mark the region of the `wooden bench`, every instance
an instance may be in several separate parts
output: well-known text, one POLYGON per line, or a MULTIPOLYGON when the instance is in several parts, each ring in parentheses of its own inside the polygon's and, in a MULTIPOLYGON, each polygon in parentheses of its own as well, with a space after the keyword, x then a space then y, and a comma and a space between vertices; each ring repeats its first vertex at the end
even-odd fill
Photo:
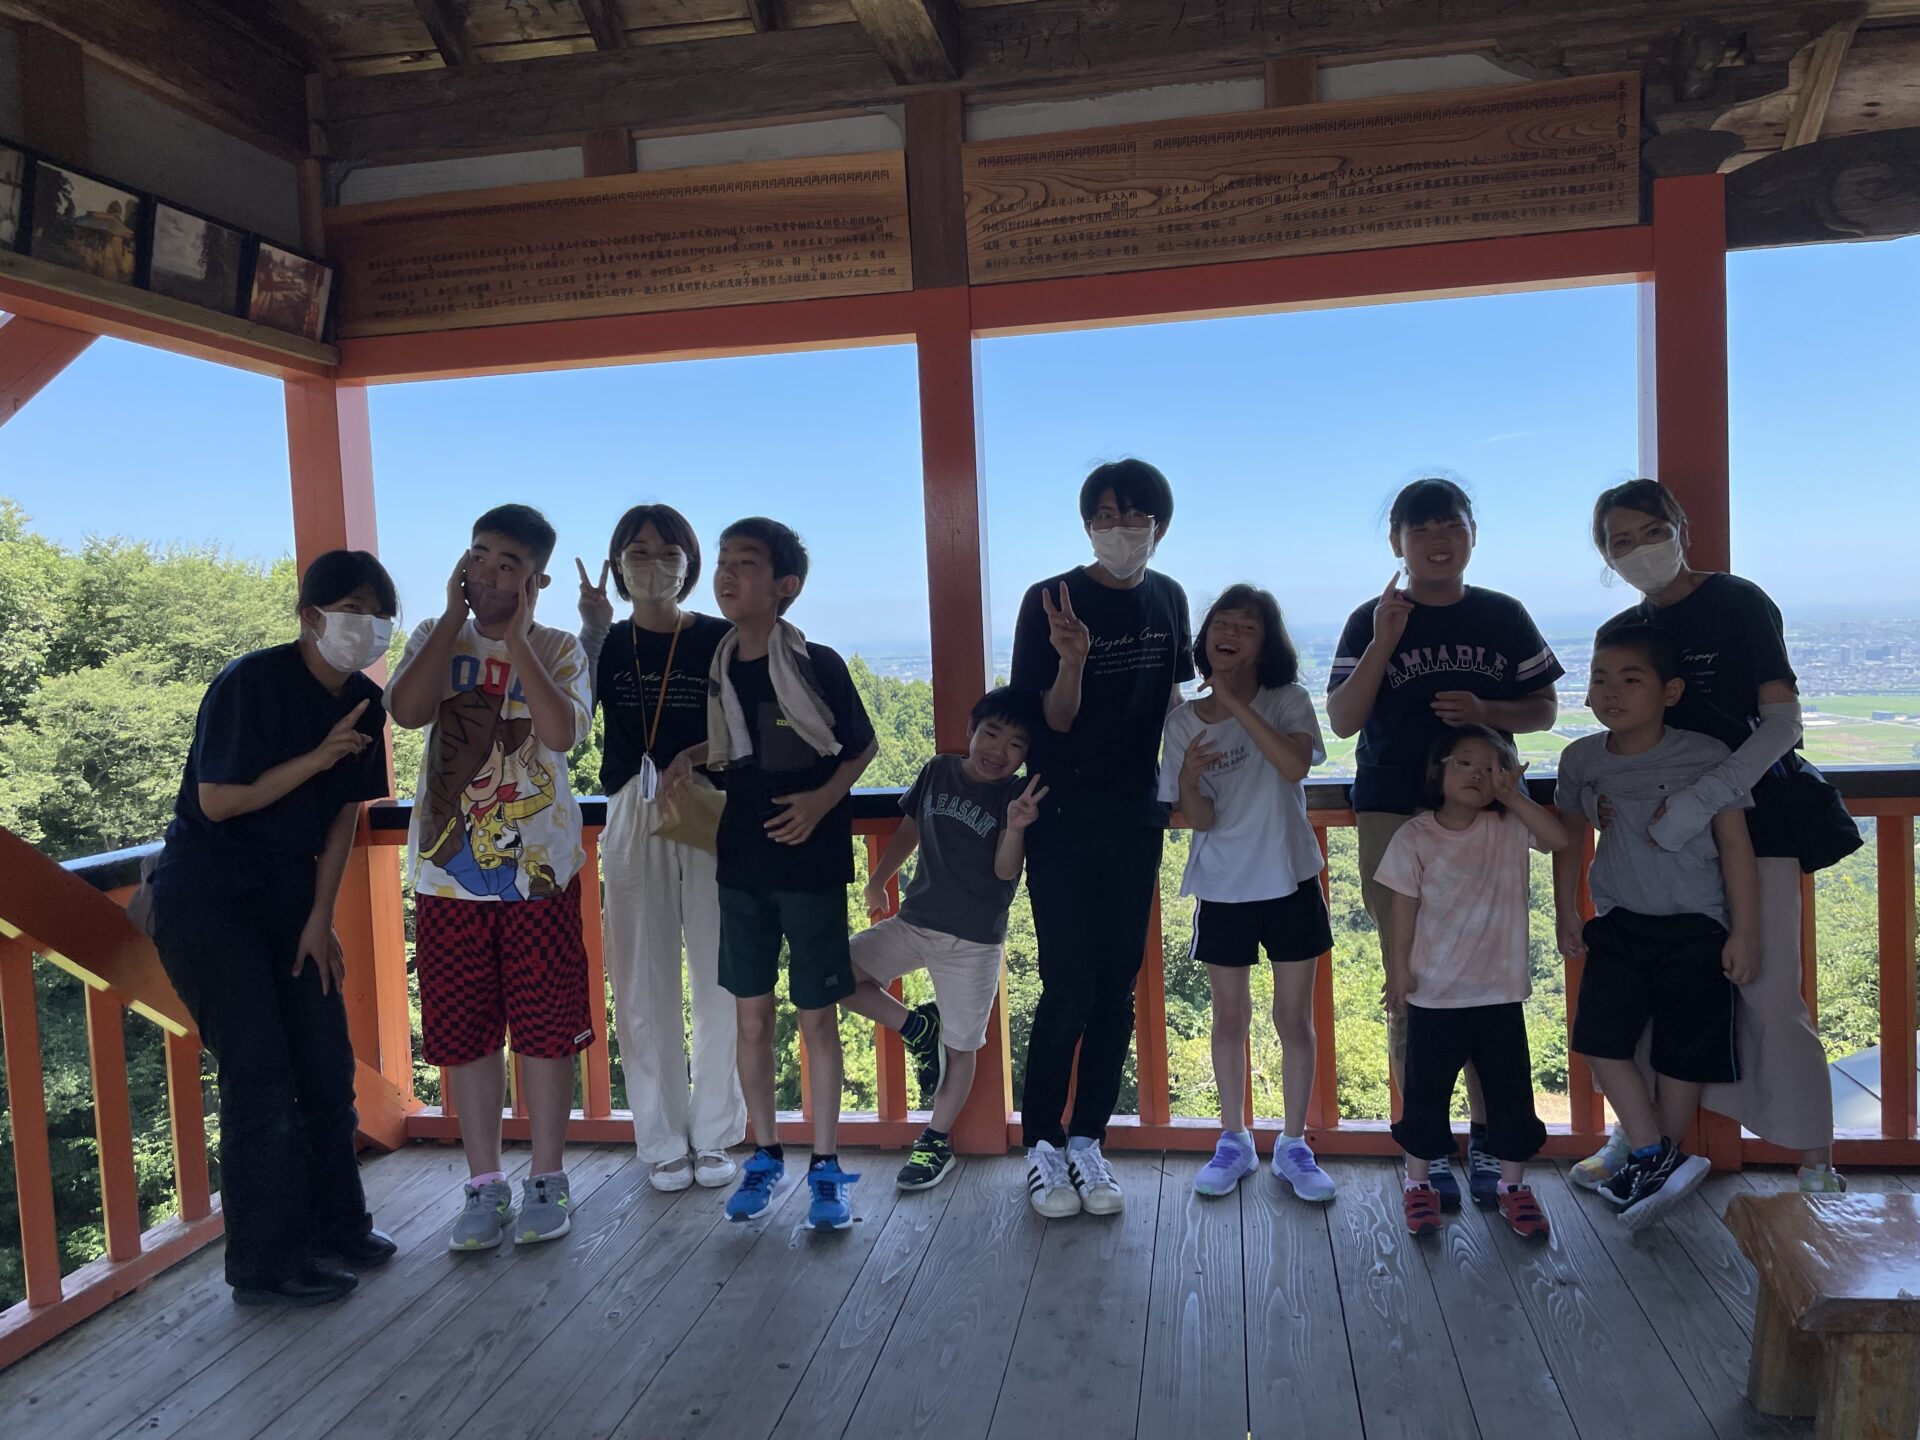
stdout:
POLYGON ((1748 1400, 1762 1413, 1783 1416, 1817 1416, 1817 1440, 1913 1440, 1920 1429, 1920 1193, 1811 1195, 1738 1196, 1727 1209, 1726 1223, 1757 1272, 1759 1280, 1748 1389, 1748 1400))

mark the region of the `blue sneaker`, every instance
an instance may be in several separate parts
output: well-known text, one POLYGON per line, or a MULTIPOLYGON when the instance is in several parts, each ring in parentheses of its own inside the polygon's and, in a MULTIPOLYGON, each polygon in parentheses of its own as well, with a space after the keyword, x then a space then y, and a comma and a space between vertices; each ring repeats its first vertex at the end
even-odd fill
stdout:
POLYGON ((808 1229, 845 1230, 853 1224, 853 1217, 850 1202, 850 1189, 861 1177, 843 1172, 836 1159, 809 1170, 806 1180, 812 1192, 806 1224, 808 1229))
POLYGON ((757 1149, 744 1166, 740 1184, 726 1203, 726 1215, 732 1221, 746 1221, 765 1211, 769 1204, 774 1190, 784 1176, 784 1163, 761 1149, 757 1149))
POLYGON ((1259 1161, 1249 1136, 1242 1132, 1223 1131, 1211 1159, 1197 1174, 1194 1181, 1195 1192, 1203 1196, 1223 1196, 1233 1193, 1241 1179, 1257 1170, 1259 1161))
POLYGON ((1485 1148, 1485 1132, 1482 1126, 1478 1133, 1470 1133, 1468 1145, 1468 1186, 1470 1195, 1475 1205, 1482 1208, 1492 1208, 1498 1204, 1498 1186, 1501 1176, 1501 1162, 1485 1148))
POLYGON ((1429 1183, 1438 1196, 1442 1212, 1455 1213, 1461 1208, 1461 1190, 1457 1179, 1452 1171, 1449 1158, 1444 1157, 1431 1161, 1429 1183))

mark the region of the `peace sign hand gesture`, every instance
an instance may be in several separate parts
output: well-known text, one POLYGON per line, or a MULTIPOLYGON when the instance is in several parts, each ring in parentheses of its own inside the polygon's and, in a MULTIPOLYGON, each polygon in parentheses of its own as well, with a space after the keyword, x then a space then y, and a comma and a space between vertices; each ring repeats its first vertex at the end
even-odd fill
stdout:
POLYGON ((1052 594, 1043 588, 1041 596, 1049 627, 1049 639, 1061 662, 1068 665, 1084 665, 1090 649, 1090 633, 1086 625, 1075 615, 1067 585, 1063 582, 1059 585, 1057 605, 1052 594))
POLYGON ((1029 827, 1037 820, 1039 813, 1039 803, 1049 792, 1049 787, 1039 786, 1039 776, 1035 774, 1030 777, 1025 789, 1009 803, 1006 824, 1009 831, 1020 832, 1029 827))
POLYGON ((615 613, 614 607, 608 595, 608 582, 612 561, 603 561, 597 585, 590 581, 586 567, 580 558, 576 557, 580 586, 578 608, 583 625, 592 630, 607 630, 613 624, 615 613))

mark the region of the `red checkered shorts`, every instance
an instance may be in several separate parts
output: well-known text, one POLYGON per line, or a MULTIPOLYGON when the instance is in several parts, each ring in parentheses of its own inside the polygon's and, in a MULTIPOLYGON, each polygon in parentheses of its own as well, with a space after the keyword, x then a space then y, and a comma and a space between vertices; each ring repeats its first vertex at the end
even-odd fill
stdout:
POLYGON ((582 927, 580 884, 577 876, 560 896, 524 901, 473 901, 423 895, 416 897, 415 956, 421 1000, 424 1060, 433 1065, 454 1066, 476 1061, 500 1049, 511 1030, 513 1053, 532 1058, 568 1058, 595 1040, 582 927))

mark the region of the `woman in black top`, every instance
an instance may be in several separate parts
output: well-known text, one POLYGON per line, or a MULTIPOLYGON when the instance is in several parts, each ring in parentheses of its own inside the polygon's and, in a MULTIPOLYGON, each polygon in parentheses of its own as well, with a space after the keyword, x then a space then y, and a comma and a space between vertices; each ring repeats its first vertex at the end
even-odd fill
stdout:
POLYGON ((394 1242, 371 1226, 355 1158, 354 1059, 341 992, 345 961, 332 928, 334 903, 353 842, 360 802, 390 793, 381 688, 360 671, 384 657, 397 606, 394 583, 374 555, 334 550, 315 559, 300 583, 298 641, 245 654, 220 671, 202 701, 171 825, 152 881, 155 942, 165 969, 219 1066, 221 1203, 227 1232, 225 1275, 239 1303, 317 1304, 344 1297, 356 1284, 352 1269, 383 1265, 395 1252, 394 1242))
MULTIPOLYGON (((1666 717, 1673 727, 1707 733, 1736 753, 1683 796, 1674 798, 1652 830, 1655 841, 1675 850, 1712 819, 1712 812, 1751 793, 1756 808, 1748 812, 1759 869, 1762 915, 1759 975, 1740 990, 1738 1013, 1739 1082, 1708 1087, 1702 1102, 1772 1142, 1802 1153, 1801 1188, 1813 1191, 1844 1190, 1844 1181, 1832 1168, 1833 1105, 1826 1056, 1801 994, 1801 866, 1790 838, 1795 824, 1779 824, 1780 785, 1760 783, 1796 770, 1802 722, 1796 681, 1785 645, 1780 611, 1759 587, 1733 574, 1695 571, 1687 565, 1687 517, 1672 492, 1654 480, 1637 479, 1604 491, 1595 504, 1592 534, 1608 565, 1646 598, 1607 623, 1648 622, 1669 633, 1680 656, 1686 689, 1666 717)), ((1587 1173, 1611 1167, 1604 1152, 1583 1165, 1587 1173)), ((1821 794, 1815 774, 1801 774, 1796 784, 1821 794)))
POLYGON ((597 586, 580 562, 582 641, 594 665, 596 697, 605 714, 601 781, 609 808, 601 842, 606 967, 614 990, 622 1069, 639 1157, 650 1165, 651 1184, 665 1191, 729 1184, 737 1170, 726 1150, 744 1134, 746 1115, 736 1070, 736 1005, 718 981, 719 908, 713 835, 693 824, 716 801, 712 786, 696 769, 706 759, 708 674, 727 621, 680 609, 701 575, 699 540, 685 517, 668 505, 634 506, 616 525, 597 586), (682 948, 693 1017, 690 1069, 682 1017, 682 948), (617 624, 605 589, 610 575, 632 614, 617 624))

